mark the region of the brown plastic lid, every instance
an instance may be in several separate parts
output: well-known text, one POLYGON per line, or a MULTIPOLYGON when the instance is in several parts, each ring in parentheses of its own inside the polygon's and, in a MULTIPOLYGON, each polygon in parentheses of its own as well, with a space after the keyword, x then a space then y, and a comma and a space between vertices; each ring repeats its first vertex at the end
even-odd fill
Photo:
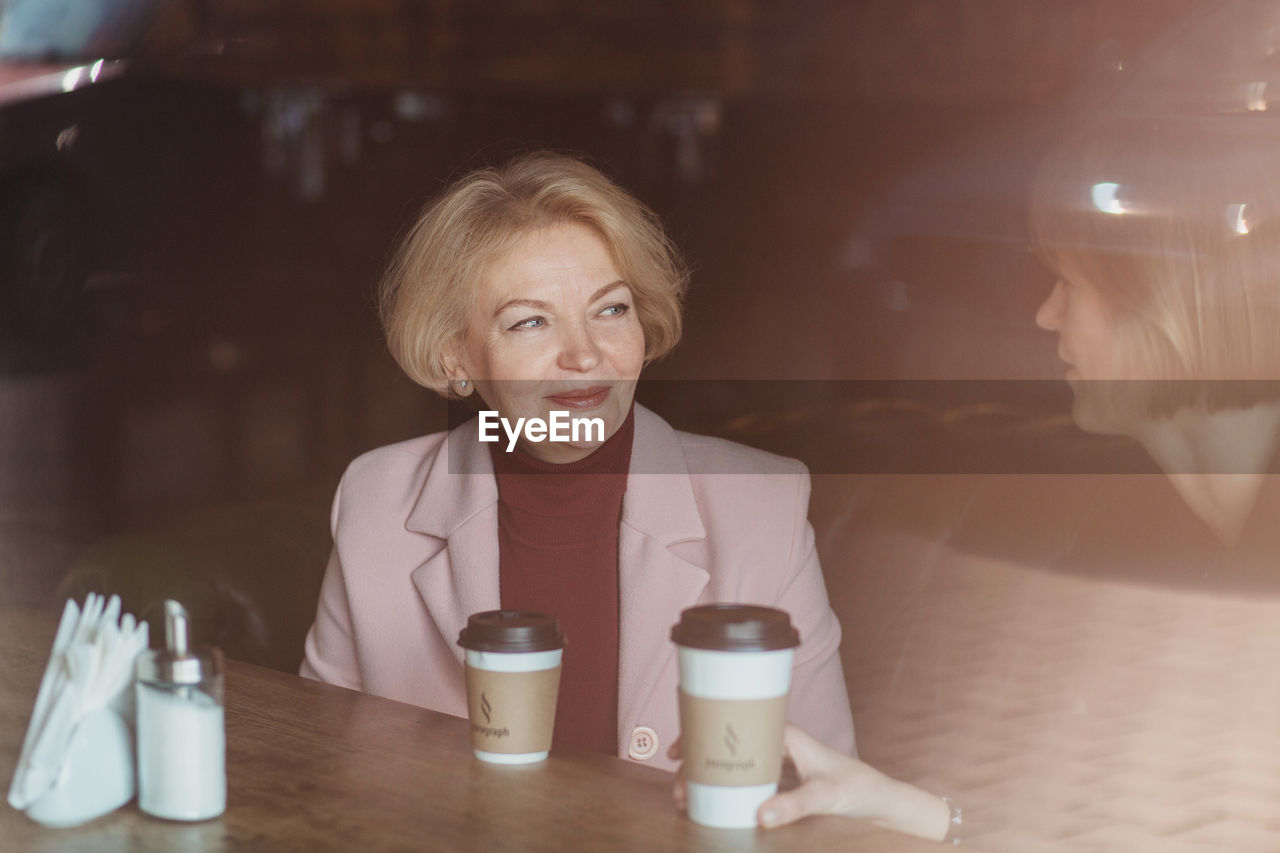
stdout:
POLYGON ((461 631, 457 643, 464 648, 473 650, 506 653, 520 653, 546 651, 564 648, 567 642, 556 618, 545 614, 530 611, 510 610, 496 610, 476 613, 469 617, 467 626, 461 631))
POLYGON ((685 609, 681 615, 681 621, 672 628, 671 639, 680 646, 721 651, 770 651, 794 648, 800 644, 799 632, 791 625, 789 614, 782 610, 763 606, 739 604, 714 604, 685 609))

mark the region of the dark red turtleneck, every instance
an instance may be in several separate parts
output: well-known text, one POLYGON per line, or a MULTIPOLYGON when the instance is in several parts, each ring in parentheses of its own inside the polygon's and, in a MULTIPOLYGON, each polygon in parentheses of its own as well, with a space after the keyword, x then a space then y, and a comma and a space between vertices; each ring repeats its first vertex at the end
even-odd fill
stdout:
POLYGON ((574 463, 556 464, 539 461, 517 449, 509 454, 495 444, 490 446, 499 492, 500 598, 503 609, 525 609, 556 615, 567 637, 555 724, 555 745, 617 754, 618 636, 618 532, 630 461, 634 429, 634 407, 616 433, 589 456, 574 463))

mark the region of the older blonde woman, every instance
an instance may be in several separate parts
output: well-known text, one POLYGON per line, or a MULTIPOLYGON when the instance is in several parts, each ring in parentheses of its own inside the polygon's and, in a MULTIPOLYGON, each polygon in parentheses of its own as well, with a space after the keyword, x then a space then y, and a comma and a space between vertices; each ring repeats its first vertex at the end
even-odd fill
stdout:
POLYGON ((436 393, 478 397, 509 424, 566 411, 572 419, 597 419, 601 431, 558 442, 525 429, 514 441, 483 442, 480 421, 369 452, 350 464, 333 503, 333 548, 301 672, 305 675, 463 717, 467 715, 462 660, 456 641, 469 613, 503 607, 553 612, 568 635, 555 737, 557 745, 596 750, 672 768, 666 748, 678 735, 675 656, 667 633, 682 609, 699 603, 744 600, 789 610, 804 640, 795 664, 790 717, 846 755, 854 751, 853 729, 838 651, 840 628, 828 604, 807 512, 809 477, 802 464, 720 440, 677 432, 632 399, 643 366, 671 349, 680 338, 685 269, 652 213, 593 168, 563 156, 537 154, 465 176, 425 209, 403 244, 383 283, 381 309, 390 351, 410 378, 436 393))

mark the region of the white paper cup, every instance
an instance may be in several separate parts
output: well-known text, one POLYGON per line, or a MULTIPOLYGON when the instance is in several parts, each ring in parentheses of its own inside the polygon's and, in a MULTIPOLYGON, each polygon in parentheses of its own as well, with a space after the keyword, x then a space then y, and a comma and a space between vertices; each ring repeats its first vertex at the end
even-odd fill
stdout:
POLYGON ((694 822, 717 828, 751 828, 757 825, 757 812, 761 804, 776 793, 782 764, 782 742, 794 649, 799 641, 786 613, 774 609, 739 605, 716 605, 686 610, 672 634, 678 645, 680 689, 681 736, 688 814, 694 822))
POLYGON ((490 611, 473 615, 458 641, 466 650, 465 674, 473 751, 477 759, 500 764, 530 764, 547 759, 552 741, 564 639, 555 618, 524 611, 490 611))
POLYGON ((466 650, 466 682, 474 754, 483 761, 503 764, 525 764, 546 760, 551 745, 561 666, 562 649, 549 651, 514 654, 466 650))

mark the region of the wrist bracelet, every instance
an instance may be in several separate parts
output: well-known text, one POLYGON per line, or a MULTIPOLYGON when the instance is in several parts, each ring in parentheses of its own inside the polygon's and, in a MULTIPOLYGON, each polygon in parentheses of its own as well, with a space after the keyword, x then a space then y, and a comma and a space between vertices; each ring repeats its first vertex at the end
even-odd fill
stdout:
POLYGON ((950 797, 945 796, 940 798, 948 807, 950 811, 950 815, 948 831, 942 843, 958 846, 962 843, 960 834, 963 822, 962 809, 952 801, 950 797))

